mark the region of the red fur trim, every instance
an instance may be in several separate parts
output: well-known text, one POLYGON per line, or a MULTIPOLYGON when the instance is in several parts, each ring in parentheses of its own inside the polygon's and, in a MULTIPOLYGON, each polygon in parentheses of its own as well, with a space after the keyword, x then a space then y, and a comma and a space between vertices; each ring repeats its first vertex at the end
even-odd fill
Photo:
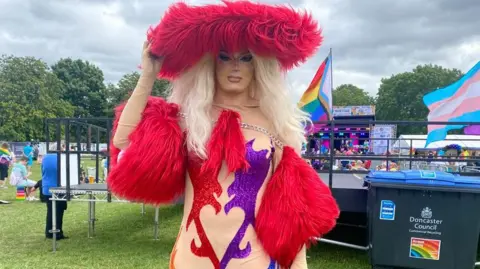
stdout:
POLYGON ((284 147, 282 159, 269 182, 265 191, 256 221, 256 231, 259 239, 267 253, 282 266, 289 267, 302 247, 314 241, 313 237, 319 237, 329 232, 336 224, 336 220, 339 216, 339 208, 328 187, 322 181, 314 170, 290 147, 284 147))
MULTIPOLYGON (((139 124, 129 137, 130 142, 129 146, 124 152, 121 159, 116 163, 114 162, 118 157, 118 149, 113 148, 111 157, 114 164, 108 177, 108 184, 113 193, 129 200, 155 204, 170 202, 182 194, 185 188, 186 158, 186 146, 184 142, 185 136, 179 125, 177 116, 179 109, 177 105, 167 103, 162 98, 150 97, 139 124)), ((117 118, 123 108, 121 106, 117 111, 117 118)), ((113 129, 117 130, 118 118, 113 129)))
POLYGON ((207 171, 211 172, 213 177, 218 176, 219 171, 221 167, 224 158, 225 148, 224 146, 226 129, 227 129, 228 119, 224 111, 220 116, 217 121, 216 125, 212 131, 207 147, 207 151, 208 157, 201 167, 201 173, 203 174, 207 171))
POLYGON ((277 58, 284 69, 290 69, 304 62, 315 53, 322 41, 322 35, 317 23, 310 14, 296 12, 293 8, 279 5, 275 6, 249 2, 250 1, 237 1, 233 2, 223 1, 223 4, 199 6, 189 6, 184 3, 175 3, 167 10, 159 24, 149 30, 147 37, 152 44, 151 50, 154 55, 166 57, 159 76, 167 78, 174 78, 197 62, 207 53, 215 54, 222 50, 233 52, 242 49, 248 49, 260 56, 277 58))
POLYGON ((225 159, 229 172, 233 172, 239 169, 245 170, 249 168, 249 164, 245 157, 246 152, 245 139, 242 132, 240 125, 240 116, 238 113, 231 111, 226 112, 228 120, 224 141, 225 159))
POLYGON ((239 169, 247 169, 249 165, 245 158, 245 140, 240 127, 240 115, 234 111, 228 110, 223 110, 212 132, 212 134, 207 147, 208 153, 208 157, 202 167, 201 172, 211 171, 214 178, 217 178, 224 159, 226 162, 230 173, 239 169))

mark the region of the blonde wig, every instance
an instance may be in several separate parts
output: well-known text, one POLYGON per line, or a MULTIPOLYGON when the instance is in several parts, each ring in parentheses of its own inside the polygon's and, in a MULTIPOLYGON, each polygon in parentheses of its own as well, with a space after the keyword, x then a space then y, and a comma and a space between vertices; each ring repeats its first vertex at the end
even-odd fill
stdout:
MULTIPOLYGON (((264 58, 254 55, 253 59, 254 69, 254 79, 251 86, 254 92, 255 98, 259 100, 261 110, 272 124, 274 129, 269 131, 275 135, 286 145, 293 147, 299 152, 305 140, 305 131, 304 127, 310 123, 309 115, 300 110, 291 100, 288 94, 284 75, 277 60, 273 58, 264 58)), ((170 95, 168 101, 180 105, 182 111, 186 117, 184 122, 187 133, 187 148, 193 151, 200 157, 205 159, 207 155, 206 150, 206 145, 212 131, 214 124, 209 114, 212 108, 215 86, 215 67, 214 58, 210 55, 206 55, 194 66, 173 81, 170 95)))

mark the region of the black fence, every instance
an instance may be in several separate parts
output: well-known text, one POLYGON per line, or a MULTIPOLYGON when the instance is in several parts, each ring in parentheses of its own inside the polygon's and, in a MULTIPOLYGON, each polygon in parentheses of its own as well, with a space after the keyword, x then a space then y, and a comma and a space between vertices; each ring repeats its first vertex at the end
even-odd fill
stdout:
MULTIPOLYGON (((55 118, 53 119, 46 119, 44 127, 47 151, 47 153, 56 153, 58 169, 57 182, 58 186, 62 186, 61 182, 62 164, 62 153, 65 157, 65 182, 67 200, 70 200, 71 176, 70 169, 71 159, 70 161, 71 154, 75 154, 78 168, 78 177, 82 183, 94 183, 92 182, 87 182, 86 171, 82 167, 81 162, 83 157, 87 156, 95 161, 95 173, 94 182, 99 184, 100 176, 100 159, 105 157, 110 164, 110 140, 112 125, 112 118, 55 118), (105 144, 105 147, 101 148, 100 144, 105 144)), ((108 164, 107 170, 108 172, 110 167, 108 164)))
MULTIPOLYGON (((436 167, 433 163, 444 162, 443 170, 463 175, 474 176, 480 176, 480 168, 474 164, 480 163, 480 154, 471 155, 467 157, 461 157, 453 155, 438 157, 435 153, 437 149, 414 148, 413 145, 415 140, 425 140, 420 138, 408 138, 409 147, 392 147, 399 139, 398 133, 395 138, 389 138, 357 137, 358 140, 368 140, 370 145, 379 140, 387 140, 385 153, 373 155, 370 151, 363 154, 344 155, 336 152, 335 141, 343 139, 335 136, 335 129, 340 126, 370 126, 370 133, 377 125, 414 126, 425 127, 429 125, 480 125, 480 122, 438 122, 416 121, 385 121, 357 120, 336 120, 316 123, 324 124, 328 129, 330 145, 327 153, 312 153, 308 152, 302 155, 304 159, 312 161, 312 165, 320 162, 320 167, 316 167, 318 172, 328 174, 328 186, 333 189, 334 174, 351 174, 362 175, 378 168, 378 163, 383 163, 383 168, 388 171, 395 170, 391 167, 402 170, 413 169, 438 170, 440 166, 436 167), (356 161, 368 162, 372 164, 368 169, 349 169, 334 163, 352 163, 356 161), (432 151, 434 156, 424 156, 427 151, 432 151), (453 164, 464 163, 463 167, 453 164), (415 149, 420 154, 415 154, 415 149), (458 168, 452 170, 453 166, 458 168)), ((76 154, 79 168, 81 159, 87 155, 95 160, 95 182, 99 183, 100 158, 107 158, 107 162, 111 163, 109 157, 112 122, 112 118, 57 118, 45 120, 45 135, 47 147, 47 153, 58 153, 58 164, 61 168, 61 155, 65 152, 66 164, 66 180, 67 196, 69 200, 70 180, 70 154, 76 154)), ((461 139, 462 142, 469 141, 478 141, 480 146, 480 139, 461 139)), ((456 139, 447 139, 453 144, 460 142, 456 139)), ((59 168, 58 182, 60 187, 61 176, 59 168)), ((477 149, 480 153, 480 147, 476 149, 468 149, 474 153, 477 149)), ((86 171, 79 171, 79 178, 84 178, 81 173, 86 171)))
MULTIPOLYGON (((327 154, 323 153, 318 154, 308 152, 302 155, 305 160, 318 161, 328 164, 322 166, 316 171, 329 174, 328 184, 332 189, 333 177, 334 174, 367 174, 370 170, 374 170, 377 167, 370 167, 370 169, 345 169, 339 168, 335 169, 334 164, 338 161, 358 161, 382 162, 386 163, 386 170, 390 171, 393 163, 396 168, 399 163, 402 164, 401 169, 419 169, 418 162, 424 162, 428 164, 422 168, 427 169, 442 168, 431 164, 441 162, 445 163, 445 171, 467 176, 480 176, 480 168, 473 164, 480 163, 480 154, 475 154, 477 150, 480 152, 480 148, 468 148, 469 152, 474 152, 475 156, 464 157, 457 155, 451 155, 438 156, 438 149, 434 148, 413 148, 414 141, 425 141, 425 138, 409 138, 405 139, 409 147, 406 148, 402 146, 402 142, 397 134, 395 138, 375 138, 371 137, 365 138, 358 137, 357 140, 368 140, 371 148, 372 141, 387 140, 385 153, 379 154, 375 154, 368 152, 361 154, 346 155, 338 153, 338 149, 335 148, 335 140, 346 140, 342 138, 335 137, 335 129, 339 126, 370 126, 370 132, 377 125, 395 125, 397 129, 400 126, 420 126, 425 127, 429 125, 462 125, 466 126, 475 125, 480 125, 480 122, 439 122, 417 121, 391 121, 333 120, 335 121, 316 122, 316 124, 322 124, 328 128, 328 131, 321 131, 324 133, 329 133, 330 146, 327 154), (453 169, 454 163, 466 163, 463 167, 457 165, 457 169, 453 169), (401 146, 394 147, 395 143, 401 146), (431 151, 431 156, 427 153, 431 151)), ((480 139, 464 138, 459 139, 444 139, 452 144, 469 141, 477 141, 480 146, 480 139)))

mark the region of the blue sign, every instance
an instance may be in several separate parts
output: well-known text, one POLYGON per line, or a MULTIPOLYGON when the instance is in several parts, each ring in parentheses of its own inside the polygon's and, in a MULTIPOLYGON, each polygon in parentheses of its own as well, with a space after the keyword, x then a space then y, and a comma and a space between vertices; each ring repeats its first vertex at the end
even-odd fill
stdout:
POLYGON ((381 201, 380 212, 380 220, 388 220, 392 221, 395 220, 395 211, 396 207, 394 202, 389 200, 383 200, 381 201))

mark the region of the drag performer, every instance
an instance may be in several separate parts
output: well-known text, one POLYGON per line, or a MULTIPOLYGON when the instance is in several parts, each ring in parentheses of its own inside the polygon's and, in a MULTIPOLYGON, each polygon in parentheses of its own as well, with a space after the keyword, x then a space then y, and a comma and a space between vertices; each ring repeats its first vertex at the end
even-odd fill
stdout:
POLYGON ((159 204, 169 203, 184 196, 184 215, 176 242, 171 253, 170 268, 183 269, 302 269, 307 268, 306 247, 333 228, 339 215, 339 209, 330 191, 317 174, 299 155, 301 144, 305 141, 303 123, 309 119, 288 97, 284 80, 285 71, 301 63, 314 54, 322 39, 317 23, 308 15, 296 12, 291 8, 258 4, 244 1, 193 7, 180 2, 171 6, 157 26, 150 29, 144 46, 142 62, 142 74, 129 100, 116 109, 111 160, 112 167, 108 182, 113 193, 132 201, 159 204), (167 100, 150 95, 156 77, 169 79, 172 85, 171 94, 167 100))

